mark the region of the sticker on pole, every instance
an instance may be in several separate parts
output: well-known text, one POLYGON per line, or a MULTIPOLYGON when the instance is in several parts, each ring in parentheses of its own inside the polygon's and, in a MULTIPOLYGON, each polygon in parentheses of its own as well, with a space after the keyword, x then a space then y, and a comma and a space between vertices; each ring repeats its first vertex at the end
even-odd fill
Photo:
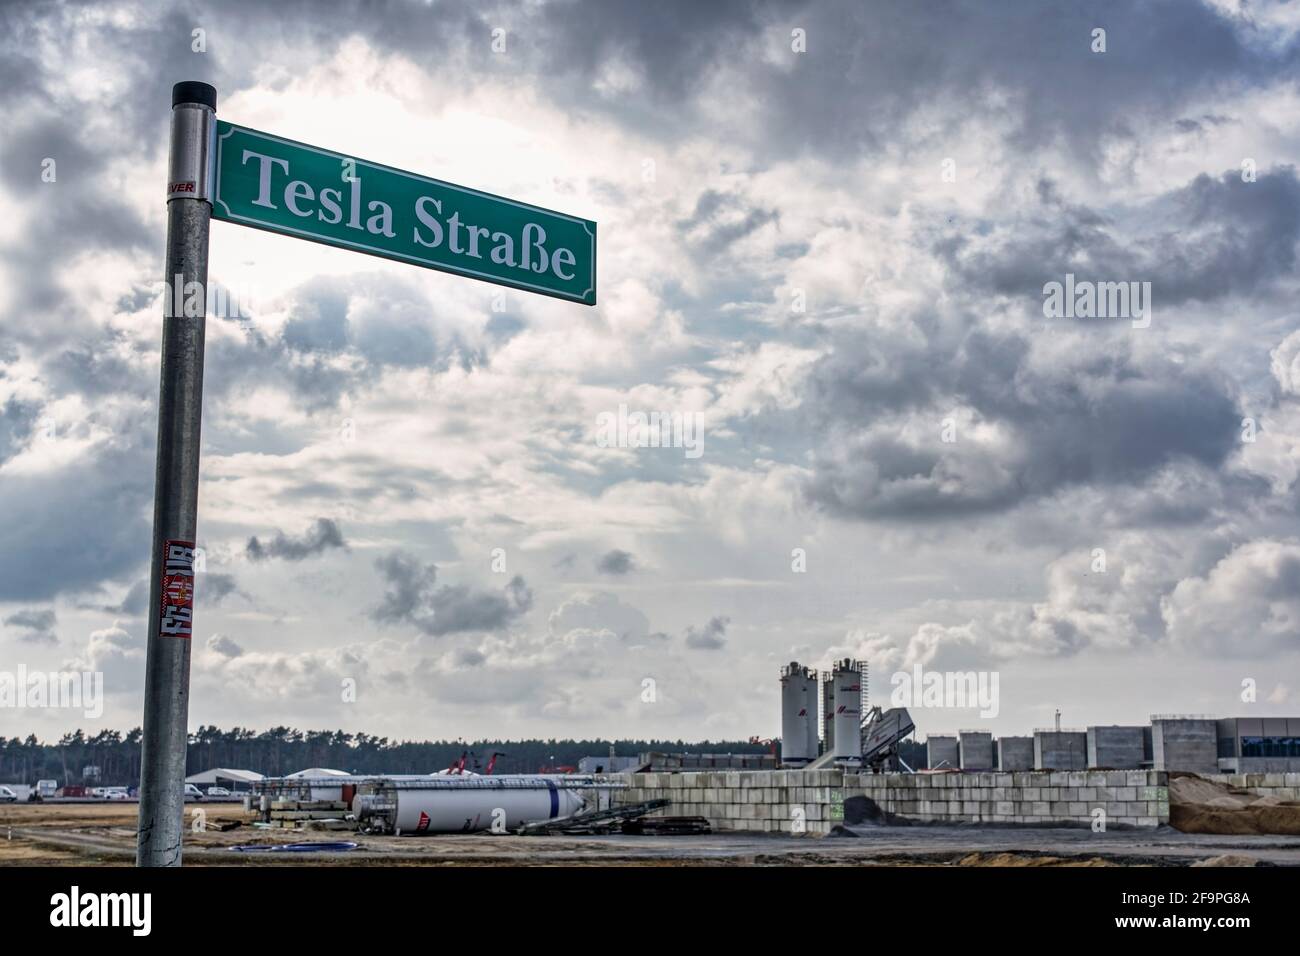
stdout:
POLYGON ((194 541, 167 540, 165 544, 162 584, 160 636, 189 639, 192 635, 194 576, 194 541))

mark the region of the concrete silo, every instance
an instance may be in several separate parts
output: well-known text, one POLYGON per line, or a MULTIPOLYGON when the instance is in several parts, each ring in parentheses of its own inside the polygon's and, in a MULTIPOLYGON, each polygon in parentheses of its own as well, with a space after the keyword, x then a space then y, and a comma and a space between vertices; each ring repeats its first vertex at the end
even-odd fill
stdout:
POLYGON ((782 731, 781 761, 784 766, 801 767, 818 757, 818 686, 817 671, 792 662, 781 669, 782 731))

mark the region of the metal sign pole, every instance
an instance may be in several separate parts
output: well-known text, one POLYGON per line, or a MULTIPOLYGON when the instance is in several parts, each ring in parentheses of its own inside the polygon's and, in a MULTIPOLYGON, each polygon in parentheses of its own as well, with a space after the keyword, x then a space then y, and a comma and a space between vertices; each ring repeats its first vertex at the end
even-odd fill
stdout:
POLYGON ((137 854, 137 866, 180 866, 182 853, 196 523, 207 288, 208 247, 216 124, 216 90, 203 82, 181 82, 173 87, 167 204, 168 212, 159 416, 137 854))

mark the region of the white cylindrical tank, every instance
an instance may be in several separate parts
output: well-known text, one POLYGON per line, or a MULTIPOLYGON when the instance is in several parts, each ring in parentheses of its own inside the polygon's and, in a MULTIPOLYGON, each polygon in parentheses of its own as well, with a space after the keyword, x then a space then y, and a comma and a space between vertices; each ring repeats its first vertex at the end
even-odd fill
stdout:
POLYGON ((565 785, 560 778, 539 776, 470 777, 463 786, 453 783, 443 786, 425 788, 416 784, 386 788, 379 799, 359 796, 354 804, 354 812, 364 806, 367 816, 376 802, 384 804, 393 832, 400 835, 489 831, 508 832, 523 824, 567 816, 588 807, 582 791, 565 785))
POLYGON ((819 675, 815 669, 807 668, 805 676, 805 697, 808 715, 805 725, 805 731, 807 738, 806 751, 812 759, 816 759, 820 753, 820 732, 821 724, 819 686, 819 675))
POLYGON ((815 672, 794 662, 782 668, 781 678, 782 692, 782 723, 781 754, 782 764, 788 766, 802 766, 817 757, 817 701, 815 672))
POLYGON ((832 719, 833 732, 831 736, 837 762, 861 762, 861 728, 862 668, 860 662, 844 659, 836 664, 833 670, 832 681, 833 714, 832 719))
POLYGON ((819 688, 819 708, 823 748, 821 753, 832 753, 834 748, 834 695, 833 672, 822 672, 819 688))

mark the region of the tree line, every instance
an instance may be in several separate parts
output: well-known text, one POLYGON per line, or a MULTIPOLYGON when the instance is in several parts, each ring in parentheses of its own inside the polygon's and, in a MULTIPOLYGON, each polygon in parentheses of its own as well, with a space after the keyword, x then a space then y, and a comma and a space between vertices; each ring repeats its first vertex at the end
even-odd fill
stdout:
MULTIPOLYGON (((186 775, 214 768, 247 769, 269 776, 280 776, 311 767, 326 767, 360 774, 383 773, 431 773, 465 760, 465 769, 483 773, 496 753, 495 773, 539 772, 543 769, 576 767, 581 757, 607 757, 613 742, 615 755, 629 758, 648 751, 676 753, 768 753, 767 744, 743 741, 595 740, 558 739, 398 741, 385 737, 334 730, 302 730, 281 726, 259 732, 239 726, 226 731, 214 726, 202 726, 189 736, 186 775)), ((0 783, 34 784, 37 779, 56 779, 61 784, 93 784, 109 786, 139 785, 141 728, 124 733, 108 729, 89 737, 79 729, 52 743, 38 741, 36 736, 0 738, 0 783)))

